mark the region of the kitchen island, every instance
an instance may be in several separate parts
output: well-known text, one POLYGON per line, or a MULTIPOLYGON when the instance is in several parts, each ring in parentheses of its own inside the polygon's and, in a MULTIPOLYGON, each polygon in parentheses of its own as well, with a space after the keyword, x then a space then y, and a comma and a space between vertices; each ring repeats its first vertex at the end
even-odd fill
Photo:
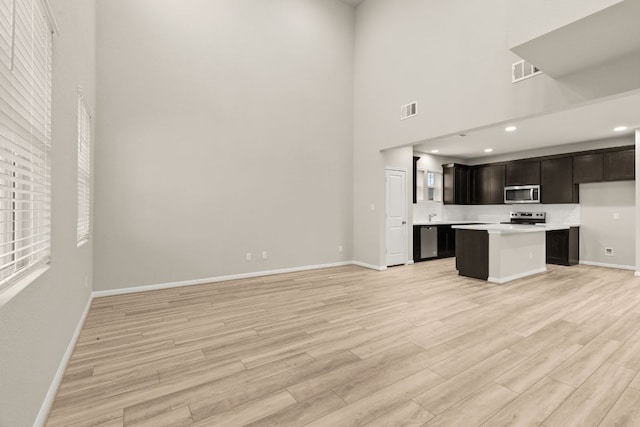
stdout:
POLYGON ((500 284, 531 275, 546 272, 546 231, 567 230, 571 226, 541 224, 535 225, 491 224, 473 225, 455 225, 451 228, 456 229, 456 268, 461 275, 500 284))

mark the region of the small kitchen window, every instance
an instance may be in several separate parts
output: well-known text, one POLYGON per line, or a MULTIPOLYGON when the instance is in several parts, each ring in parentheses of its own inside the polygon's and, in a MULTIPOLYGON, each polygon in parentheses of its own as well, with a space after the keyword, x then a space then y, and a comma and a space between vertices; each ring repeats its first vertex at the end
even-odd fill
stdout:
POLYGON ((437 202, 441 201, 441 190, 442 174, 438 172, 425 170, 417 170, 416 189, 417 202, 429 201, 433 201, 437 202))
POLYGON ((441 186, 442 176, 440 173, 432 171, 426 171, 425 176, 425 194, 424 199, 427 201, 441 201, 441 186))

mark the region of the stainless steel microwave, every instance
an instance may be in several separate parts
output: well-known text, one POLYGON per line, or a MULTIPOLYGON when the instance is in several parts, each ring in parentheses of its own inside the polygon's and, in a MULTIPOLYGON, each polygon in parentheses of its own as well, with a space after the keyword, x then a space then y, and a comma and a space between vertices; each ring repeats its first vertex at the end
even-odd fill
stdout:
POLYGON ((522 186, 509 186, 504 188, 504 203, 507 204, 540 203, 540 185, 524 185, 522 186))

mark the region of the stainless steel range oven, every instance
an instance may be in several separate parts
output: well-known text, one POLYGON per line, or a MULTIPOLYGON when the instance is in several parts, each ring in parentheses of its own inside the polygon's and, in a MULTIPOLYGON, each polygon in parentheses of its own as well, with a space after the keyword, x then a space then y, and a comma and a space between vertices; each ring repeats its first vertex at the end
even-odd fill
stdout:
POLYGON ((503 224, 542 224, 546 223, 546 212, 510 212, 510 221, 503 224))

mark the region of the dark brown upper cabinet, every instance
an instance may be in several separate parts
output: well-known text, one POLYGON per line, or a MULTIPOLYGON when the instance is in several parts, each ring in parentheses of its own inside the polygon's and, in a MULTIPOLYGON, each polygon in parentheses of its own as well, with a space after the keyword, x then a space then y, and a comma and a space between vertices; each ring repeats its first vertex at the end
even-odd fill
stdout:
POLYGON ((465 205, 469 204, 470 191, 469 186, 470 175, 468 165, 453 164, 443 164, 443 204, 452 204, 465 205))
POLYGON ((472 169, 471 179, 472 195, 471 203, 483 205, 490 204, 503 204, 504 200, 505 172, 505 164, 490 164, 476 167, 472 169))
POLYGON ((578 184, 581 183, 602 182, 604 178, 604 157, 603 153, 596 153, 594 154, 574 155, 573 166, 573 181, 578 184))
POLYGON ((525 161, 516 161, 508 163, 506 166, 505 186, 529 185, 540 185, 540 161, 536 160, 527 160, 525 161))
POLYGON ((624 150, 616 151, 609 151, 604 153, 604 181, 629 180, 635 180, 635 149, 632 148, 624 150))
POLYGON ((413 156, 413 204, 417 204, 417 164, 421 157, 413 156))
POLYGON ((579 200, 577 184, 573 183, 573 156, 561 157, 541 160, 541 203, 546 204, 578 203, 579 200))

